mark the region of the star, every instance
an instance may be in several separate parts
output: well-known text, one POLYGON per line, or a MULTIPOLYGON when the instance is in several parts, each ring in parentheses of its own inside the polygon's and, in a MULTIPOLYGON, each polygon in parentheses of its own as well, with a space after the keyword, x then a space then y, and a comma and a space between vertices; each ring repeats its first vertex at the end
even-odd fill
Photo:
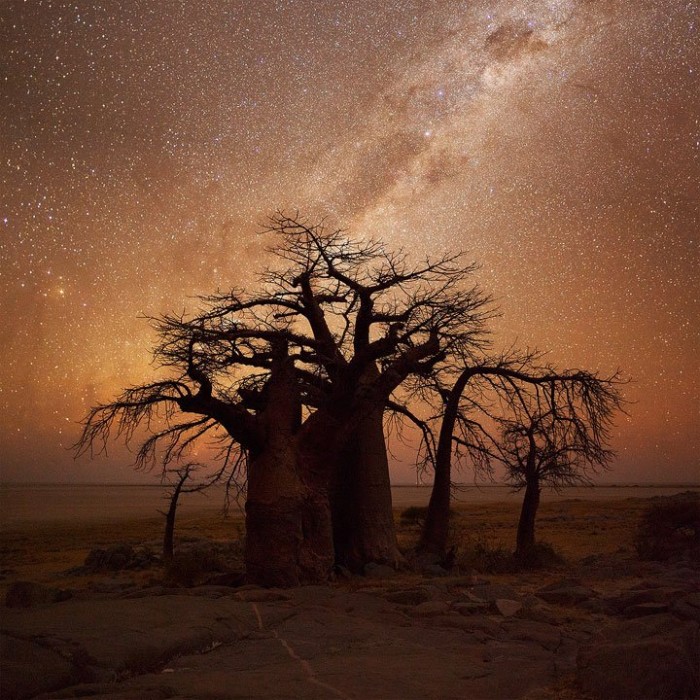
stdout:
POLYGON ((700 402, 697 363, 697 246, 699 182, 697 7, 683 0, 650 0, 631 11, 623 0, 595 3, 578 0, 421 0, 298 2, 187 2, 170 11, 154 0, 5 2, 1 2, 3 99, 0 115, 1 191, 0 286, 4 316, 0 386, 22 385, 22 391, 0 393, 0 408, 6 420, 2 479, 27 479, 51 462, 55 481, 77 468, 62 446, 87 403, 110 399, 121 388, 153 376, 148 349, 154 336, 142 316, 196 308, 195 295, 255 284, 255 273, 270 263, 258 233, 263 217, 280 207, 298 208, 358 235, 376 236, 417 256, 462 249, 481 266, 475 281, 493 295, 502 313, 494 327, 494 344, 537 346, 558 366, 623 371, 635 380, 628 390, 632 418, 621 420, 614 444, 619 454, 614 480, 697 480, 698 433, 693 417, 700 402))

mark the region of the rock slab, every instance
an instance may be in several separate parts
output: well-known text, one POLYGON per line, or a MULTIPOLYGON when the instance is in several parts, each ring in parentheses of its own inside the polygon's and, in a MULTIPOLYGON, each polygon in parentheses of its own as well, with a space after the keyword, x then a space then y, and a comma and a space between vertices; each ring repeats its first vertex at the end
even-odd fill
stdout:
POLYGON ((627 700, 631 698, 660 699, 674 699, 697 698, 700 691, 700 681, 698 671, 700 659, 699 625, 691 621, 681 621, 671 615, 652 615, 614 624, 595 637, 580 649, 577 661, 577 676, 579 687, 592 697, 608 700, 627 700))

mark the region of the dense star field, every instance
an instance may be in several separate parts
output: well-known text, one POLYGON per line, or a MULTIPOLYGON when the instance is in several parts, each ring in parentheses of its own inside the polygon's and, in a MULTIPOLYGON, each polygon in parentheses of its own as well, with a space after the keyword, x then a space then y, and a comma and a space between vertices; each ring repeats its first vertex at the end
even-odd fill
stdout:
MULTIPOLYGON (((501 308, 494 341, 550 350, 550 362, 610 373, 619 367, 634 380, 627 390, 629 416, 620 416, 613 445, 620 454, 608 481, 698 481, 699 430, 698 233, 700 226, 700 8, 690 0, 651 0, 633 5, 627 0, 317 0, 115 0, 103 1, 4 0, 0 5, 0 285, 2 300, 0 389, 2 476, 3 480, 117 480, 133 479, 123 450, 113 449, 108 460, 74 462, 68 448, 88 407, 152 373, 148 348, 154 337, 142 315, 196 308, 195 295, 250 282, 253 272, 265 264, 265 240, 257 234, 266 215, 278 208, 294 208, 360 235, 375 236, 422 256, 461 248, 482 266, 476 277, 501 308)), ((410 482, 410 464, 395 464, 395 478, 410 482)))

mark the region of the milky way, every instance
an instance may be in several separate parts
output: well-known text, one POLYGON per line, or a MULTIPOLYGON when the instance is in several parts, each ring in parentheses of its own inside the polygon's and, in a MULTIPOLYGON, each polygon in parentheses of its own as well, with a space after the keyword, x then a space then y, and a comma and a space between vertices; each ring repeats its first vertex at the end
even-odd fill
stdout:
MULTIPOLYGON (((501 307, 496 340, 548 349, 552 363, 610 372, 619 367, 631 378, 629 416, 620 418, 614 439, 619 458, 609 479, 624 481, 697 481, 700 439, 698 230, 700 226, 700 13, 695 2, 598 0, 463 2, 457 0, 164 2, 158 1, 63 2, 6 0, 0 4, 0 175, 0 264, 2 297, 2 479, 121 480, 131 478, 127 455, 116 449, 110 460, 73 462, 68 448, 87 407, 148 376, 151 334, 142 315, 196 307, 195 295, 247 281, 265 258, 258 231, 265 215, 281 207, 299 208, 361 235, 374 235, 419 254, 459 249, 482 265, 477 278, 501 307)), ((397 478, 405 478, 408 467, 394 466, 397 478)))

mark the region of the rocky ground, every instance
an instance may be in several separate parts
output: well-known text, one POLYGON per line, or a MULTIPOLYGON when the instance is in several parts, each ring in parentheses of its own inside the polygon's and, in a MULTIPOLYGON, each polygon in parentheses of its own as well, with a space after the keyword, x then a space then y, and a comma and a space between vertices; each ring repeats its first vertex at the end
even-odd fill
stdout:
POLYGON ((363 577, 340 576, 332 584, 281 591, 245 586, 230 566, 207 574, 189 569, 187 562, 209 556, 212 566, 227 554, 235 559, 236 546, 197 540, 188 545, 192 556, 181 561, 176 576, 165 577, 151 548, 125 545, 92 550, 81 565, 58 573, 40 583, 12 579, 6 586, 6 606, 1 610, 0 695, 4 700, 19 698, 191 699, 228 698, 360 698, 364 699, 473 698, 523 698, 545 700, 583 698, 697 698, 700 690, 700 568, 696 559, 681 557, 669 562, 642 562, 630 548, 589 555, 552 570, 490 576, 462 567, 460 574, 425 566, 420 573, 398 572, 383 566, 370 567, 363 577))
MULTIPOLYGON (((593 574, 574 579, 560 579, 533 590, 533 576, 521 578, 521 585, 511 585, 476 576, 421 577, 392 574, 379 568, 361 580, 283 591, 209 584, 183 588, 133 586, 126 578, 110 578, 84 591, 64 592, 35 584, 15 584, 8 593, 8 607, 2 613, 2 698, 155 698, 539 698, 570 697, 629 698, 693 698, 698 694, 700 603, 697 569, 685 566, 645 567, 627 588, 593 574)), ((613 561, 588 563, 591 573, 617 565, 613 561)))

